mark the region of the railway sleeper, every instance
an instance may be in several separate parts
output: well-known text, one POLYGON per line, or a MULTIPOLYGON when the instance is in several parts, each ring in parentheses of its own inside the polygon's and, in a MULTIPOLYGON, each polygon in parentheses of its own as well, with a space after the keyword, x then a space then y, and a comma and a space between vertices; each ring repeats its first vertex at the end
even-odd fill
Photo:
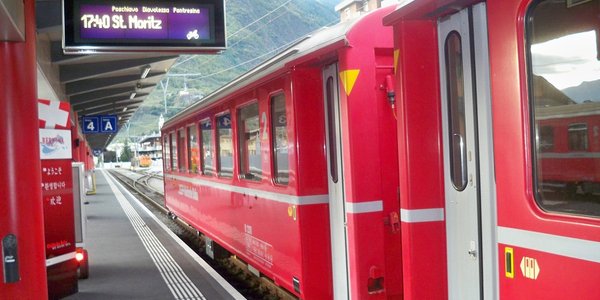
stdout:
POLYGON ((249 264, 236 256, 232 255, 227 261, 226 264, 236 273, 240 276, 252 286, 265 294, 266 299, 295 300, 299 299, 298 298, 283 288, 278 285, 271 279, 262 275, 261 273, 256 274, 257 270, 249 264))

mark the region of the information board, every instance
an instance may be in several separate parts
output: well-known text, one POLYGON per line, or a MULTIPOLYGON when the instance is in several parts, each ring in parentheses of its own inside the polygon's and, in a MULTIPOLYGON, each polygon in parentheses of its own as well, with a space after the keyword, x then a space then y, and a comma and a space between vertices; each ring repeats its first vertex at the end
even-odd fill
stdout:
POLYGON ((64 0, 63 24, 64 28, 63 48, 66 53, 97 52, 136 52, 141 51, 180 52, 201 53, 222 51, 226 46, 224 0, 145 0, 130 1, 106 0, 64 0))

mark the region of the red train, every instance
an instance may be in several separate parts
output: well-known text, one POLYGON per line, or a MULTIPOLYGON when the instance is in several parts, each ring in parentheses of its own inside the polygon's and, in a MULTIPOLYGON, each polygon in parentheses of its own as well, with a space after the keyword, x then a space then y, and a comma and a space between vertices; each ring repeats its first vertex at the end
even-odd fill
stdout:
POLYGON ((163 128, 166 204, 171 211, 301 299, 596 299, 600 272, 600 201, 579 194, 596 190, 579 184, 576 192, 559 196, 545 190, 552 182, 567 185, 566 175, 595 181, 600 172, 596 165, 598 114, 593 112, 599 99, 588 84, 600 78, 597 61, 600 0, 414 0, 392 8, 381 9, 350 22, 319 31, 169 120, 163 128), (561 144, 574 145, 582 159, 549 163, 549 126, 553 126, 554 146, 558 153, 561 144))
POLYGON ((539 122, 537 136, 539 140, 539 172, 544 175, 541 179, 542 192, 563 192, 567 198, 578 194, 590 196, 594 196, 600 193, 600 144, 598 137, 600 133, 600 103, 590 102, 576 105, 569 104, 535 108, 539 122))
MULTIPOLYGON (((391 224, 390 213, 398 221, 397 180, 397 159, 394 115, 386 99, 385 78, 393 75, 392 27, 383 27, 381 20, 389 9, 377 12, 354 22, 342 24, 317 32, 168 121, 162 129, 166 152, 165 179, 166 206, 175 214, 291 292, 305 299, 327 299, 334 293, 348 293, 347 282, 369 282, 356 285, 355 295, 365 295, 382 291, 385 262, 400 264, 400 257, 393 253, 399 250, 399 223, 391 224), (348 122, 348 113, 359 122, 348 122), (199 157, 189 154, 200 153, 199 157)), ((397 281, 396 294, 401 292, 400 268, 389 282, 397 281)))

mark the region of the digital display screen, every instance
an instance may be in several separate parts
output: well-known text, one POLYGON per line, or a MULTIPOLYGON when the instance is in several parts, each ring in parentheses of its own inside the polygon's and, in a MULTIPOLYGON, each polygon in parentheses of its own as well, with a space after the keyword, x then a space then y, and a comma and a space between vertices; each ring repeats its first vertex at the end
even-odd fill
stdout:
POLYGON ((166 52, 172 50, 176 52, 216 52, 225 48, 224 8, 223 1, 163 0, 119 1, 96 0, 65 0, 64 25, 64 52, 78 53, 82 51, 115 52, 155 51, 166 52))

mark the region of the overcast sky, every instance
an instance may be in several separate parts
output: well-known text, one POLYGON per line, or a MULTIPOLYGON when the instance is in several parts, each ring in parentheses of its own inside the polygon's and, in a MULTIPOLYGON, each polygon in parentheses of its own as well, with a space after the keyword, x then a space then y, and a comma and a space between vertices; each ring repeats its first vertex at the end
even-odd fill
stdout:
POLYGON ((600 79, 600 64, 596 57, 596 37, 594 31, 580 33, 569 35, 561 38, 538 44, 532 46, 533 62, 534 74, 542 76, 559 89, 563 89, 578 85, 585 81, 592 81, 600 79))

